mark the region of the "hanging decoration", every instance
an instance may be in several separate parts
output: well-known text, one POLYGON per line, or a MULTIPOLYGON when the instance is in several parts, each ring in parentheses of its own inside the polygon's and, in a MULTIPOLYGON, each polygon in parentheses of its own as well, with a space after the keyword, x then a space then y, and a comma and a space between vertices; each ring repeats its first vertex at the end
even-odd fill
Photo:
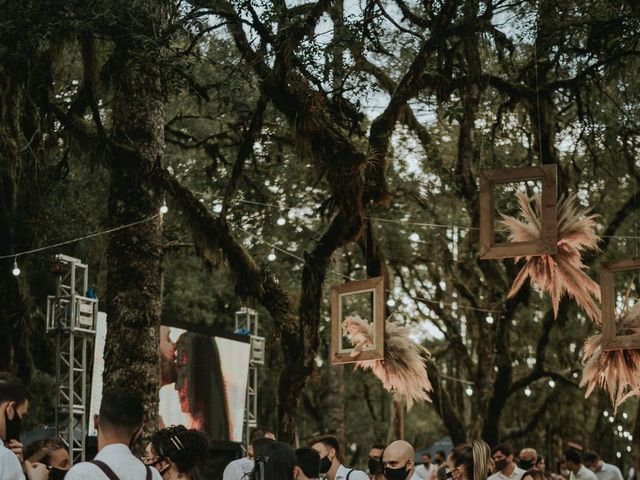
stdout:
MULTIPOLYGON (((554 314, 557 318, 560 299, 565 293, 573 298, 576 302, 593 321, 600 325, 601 315, 597 303, 600 299, 600 286, 585 273, 586 266, 582 263, 582 252, 586 250, 596 250, 600 238, 595 229, 597 216, 580 207, 575 194, 561 198, 558 204, 557 243, 557 252, 554 256, 548 254, 537 256, 529 255, 515 258, 516 262, 524 261, 524 265, 516 277, 507 297, 512 298, 529 278, 536 288, 551 295, 554 314)), ((503 215, 500 223, 509 231, 508 240, 516 242, 524 242, 541 236, 541 198, 538 193, 531 198, 524 192, 517 193, 521 219, 503 215)))
POLYGON ((331 293, 331 364, 353 363, 357 361, 383 359, 384 355, 385 344, 384 331, 385 315, 384 298, 384 282, 383 277, 375 277, 364 280, 349 282, 333 287, 331 293), (355 346, 348 339, 348 334, 344 327, 347 317, 361 314, 366 318, 372 318, 371 324, 360 319, 370 327, 367 344, 361 343, 355 346))
POLYGON ((537 166, 482 171, 480 175, 479 203, 480 215, 479 249, 481 259, 489 259, 512 258, 535 255, 548 255, 555 254, 557 250, 557 169, 556 165, 541 165, 537 166), (530 181, 541 182, 541 201, 537 221, 537 234, 524 237, 509 238, 507 242, 497 242, 495 234, 495 222, 496 208, 494 196, 496 186, 530 181))
MULTIPOLYGON (((616 410, 624 401, 633 396, 640 396, 640 349, 608 349, 604 331, 587 339, 583 348, 583 374, 580 386, 586 386, 585 398, 589 397, 596 386, 600 386, 609 393, 612 404, 616 410)), ((640 339, 640 303, 636 303, 635 306, 618 317, 617 322, 619 327, 635 337, 640 339)))
MULTIPOLYGON (((423 347, 410 339, 411 328, 400 326, 393 322, 385 322, 385 343, 384 358, 375 360, 360 360, 356 362, 356 366, 365 370, 371 370, 382 382, 385 389, 395 393, 406 400, 408 409, 411 409, 415 401, 431 401, 429 394, 432 390, 432 386, 429 380, 425 360, 431 354, 423 347)), ((354 351, 362 351, 372 344, 372 328, 371 324, 357 315, 347 316, 343 323, 343 329, 354 346, 354 351)))
POLYGON ((602 320, 601 331, 587 340, 584 345, 582 386, 587 386, 585 398, 589 396, 596 386, 600 386, 608 392, 612 403, 615 409, 631 396, 640 396, 640 299, 637 291, 633 296, 634 285, 630 284, 621 302, 622 310, 616 316, 616 297, 614 276, 617 272, 640 271, 640 260, 627 259, 603 264, 601 274, 602 302, 602 320))

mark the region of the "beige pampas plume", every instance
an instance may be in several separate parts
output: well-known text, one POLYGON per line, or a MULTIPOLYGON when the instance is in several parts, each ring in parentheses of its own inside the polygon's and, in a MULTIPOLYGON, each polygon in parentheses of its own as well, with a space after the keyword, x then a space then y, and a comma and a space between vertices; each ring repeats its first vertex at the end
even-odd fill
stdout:
MULTIPOLYGON (((600 298, 600 286, 585 273, 586 266, 582 262, 582 252, 586 250, 596 250, 600 238, 595 230, 597 216, 579 207, 575 194, 560 199, 558 206, 558 225, 557 254, 524 257, 524 265, 516 277, 507 297, 512 298, 520 289, 526 280, 530 278, 535 287, 550 294, 555 316, 557 317, 560 299, 565 293, 573 298, 576 302, 595 323, 600 324, 601 314, 598 305, 600 298)), ((500 223, 509 231, 509 242, 523 242, 541 239, 541 197, 538 193, 531 200, 525 192, 517 192, 521 219, 503 215, 500 223)), ((521 261, 523 257, 518 257, 515 262, 521 261)))
MULTIPOLYGON (((382 382, 385 389, 394 392, 406 400, 408 410, 416 400, 431 401, 429 393, 432 389, 423 355, 429 357, 429 352, 423 347, 410 339, 410 328, 399 326, 393 322, 385 322, 385 348, 384 359, 359 361, 355 365, 363 369, 370 369, 382 382)), ((342 324, 343 330, 354 346, 351 356, 356 357, 358 353, 372 344, 372 331, 373 325, 356 315, 346 317, 342 324)))
MULTIPOLYGON (((604 388, 609 394, 612 404, 616 410, 625 400, 632 396, 640 396, 640 350, 615 350, 605 351, 602 347, 602 332, 587 339, 583 348, 583 373, 580 387, 587 386, 585 398, 589 397, 596 386, 604 388)), ((622 313, 616 321, 617 329, 627 335, 640 335, 640 301, 629 310, 622 313)))

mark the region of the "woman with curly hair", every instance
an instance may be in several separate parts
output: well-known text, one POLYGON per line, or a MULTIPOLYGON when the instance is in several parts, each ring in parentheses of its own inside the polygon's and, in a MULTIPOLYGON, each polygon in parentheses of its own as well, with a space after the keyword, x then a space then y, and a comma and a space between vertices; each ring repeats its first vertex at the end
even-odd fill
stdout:
POLYGON ((206 460, 208 445, 207 439, 204 433, 194 430, 189 430, 181 425, 163 429, 155 433, 146 448, 144 461, 147 465, 155 467, 160 473, 164 480, 173 480, 177 479, 188 480, 199 480, 198 467, 202 466, 206 460))

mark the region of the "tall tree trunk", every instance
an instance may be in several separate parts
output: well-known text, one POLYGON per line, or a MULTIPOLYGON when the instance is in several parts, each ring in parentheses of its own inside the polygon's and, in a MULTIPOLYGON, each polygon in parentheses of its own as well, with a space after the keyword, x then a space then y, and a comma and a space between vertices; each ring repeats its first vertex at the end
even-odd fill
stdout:
MULTIPOLYGON (((158 342, 161 308, 161 218, 155 219, 111 234, 108 250, 107 303, 108 327, 105 350, 105 365, 104 380, 105 388, 124 387, 136 393, 143 401, 147 415, 147 429, 154 429, 157 412, 159 379, 158 362, 158 342)), ((149 161, 144 164, 133 162, 119 150, 112 159, 112 172, 108 203, 109 218, 114 225, 133 223, 157 214, 160 206, 161 195, 152 189, 149 182, 152 165, 162 160, 165 148, 164 133, 164 114, 165 102, 160 67, 154 56, 160 57, 162 53, 159 46, 155 52, 148 47, 156 42, 154 31, 161 31, 166 24, 166 11, 161 3, 149 1, 134 2, 136 15, 147 17, 149 31, 137 32, 138 37, 122 39, 116 46, 116 56, 121 59, 114 77, 113 122, 112 136, 114 141, 128 146, 149 161), (133 51, 141 44, 140 35, 147 37, 146 51, 133 51)))
MULTIPOLYGON (((16 250, 15 239, 16 235, 15 228, 17 197, 18 133, 20 129, 19 121, 22 95, 20 86, 16 84, 14 77, 7 71, 0 70, 0 233, 0 256, 12 254, 16 250)), ((12 274, 13 259, 4 259, 1 264, 0 281, 0 329, 3 333, 0 337, 0 370, 14 372, 24 379, 28 379, 30 371, 27 352, 26 315, 17 277, 12 274)))

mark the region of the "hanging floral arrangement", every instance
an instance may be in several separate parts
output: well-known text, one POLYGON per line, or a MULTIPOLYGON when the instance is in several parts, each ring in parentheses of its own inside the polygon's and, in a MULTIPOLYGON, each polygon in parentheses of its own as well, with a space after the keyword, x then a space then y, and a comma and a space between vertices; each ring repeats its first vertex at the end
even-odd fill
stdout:
MULTIPOLYGON (((586 340, 583 350, 583 374, 580 386, 587 386, 585 398, 589 397, 597 385, 608 392, 612 403, 615 409, 627 399, 633 396, 640 396, 640 349, 627 349, 605 350, 603 344, 603 336, 601 332, 586 340)), ((617 329, 627 335, 640 335, 640 302, 638 302, 630 309, 626 309, 616 319, 617 329)), ((628 301, 623 304, 628 305, 628 301)))
MULTIPOLYGON (((521 288, 528 278, 538 290, 548 293, 551 297, 554 313, 557 317, 561 297, 566 294, 573 298, 576 302, 593 321, 600 325, 601 315, 598 305, 600 298, 600 286, 585 273, 586 267, 582 260, 582 253, 587 250, 596 250, 600 238, 595 229, 597 216, 582 208, 578 204, 576 195, 571 195, 560 199, 558 206, 558 225, 557 255, 528 256, 516 258, 516 262, 524 261, 524 265, 516 277, 507 297, 512 298, 521 288)), ((507 229, 509 242, 525 242, 540 239, 541 229, 541 197, 537 193, 532 199, 524 192, 517 192, 520 214, 519 218, 503 215, 500 224, 507 229)))
MULTIPOLYGON (((371 370, 382 382, 385 389, 395 393, 406 400, 408 409, 410 409, 415 401, 431 401, 429 394, 432 389, 428 376, 425 358, 429 358, 430 354, 425 348, 410 339, 410 328, 400 326, 393 322, 385 322, 385 340, 384 359, 358 361, 355 366, 367 370, 371 370)), ((354 347, 351 355, 355 357, 364 349, 369 348, 373 344, 372 325, 357 315, 347 316, 342 324, 343 330, 354 347)))

